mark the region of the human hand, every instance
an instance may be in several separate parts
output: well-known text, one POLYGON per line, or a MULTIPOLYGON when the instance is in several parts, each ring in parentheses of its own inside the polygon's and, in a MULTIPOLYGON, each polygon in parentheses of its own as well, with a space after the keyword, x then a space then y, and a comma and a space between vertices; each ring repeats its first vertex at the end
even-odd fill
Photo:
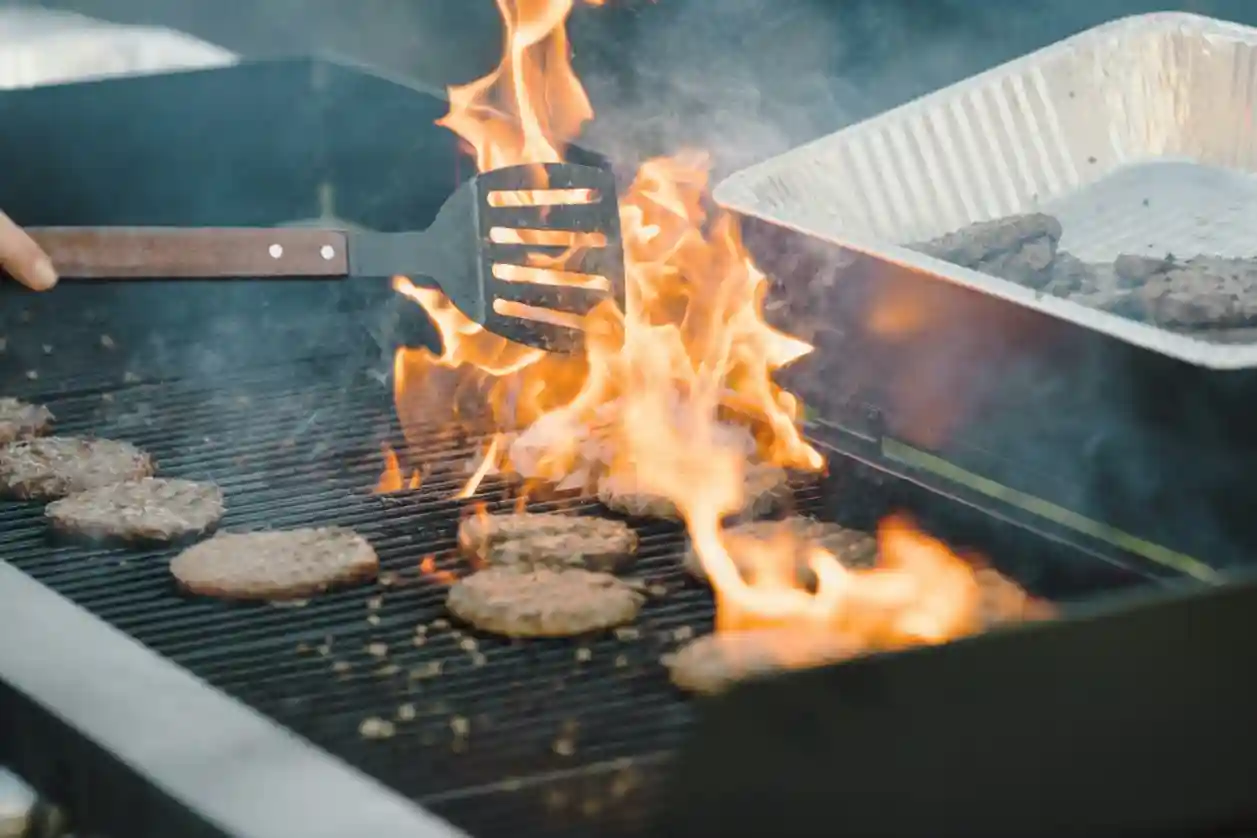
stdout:
POLYGON ((22 284, 34 290, 47 290, 55 285, 58 278, 50 259, 35 241, 20 227, 5 214, 0 211, 0 268, 22 284))

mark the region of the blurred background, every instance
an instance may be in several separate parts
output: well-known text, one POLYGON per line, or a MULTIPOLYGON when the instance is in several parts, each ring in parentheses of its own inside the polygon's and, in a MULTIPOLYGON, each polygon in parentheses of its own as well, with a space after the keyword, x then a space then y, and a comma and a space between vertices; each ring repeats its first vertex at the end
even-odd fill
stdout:
MULTIPOLYGON (((588 145, 638 154, 697 143, 717 152, 723 166, 737 165, 777 151, 1103 21, 1140 12, 1181 9, 1248 23, 1257 22, 1257 4, 1243 0, 1202 0, 1158 4, 1143 0, 688 0, 613 0, 604 8, 578 8, 571 25, 579 72, 589 87, 599 118, 588 145)), ((436 85, 468 81, 490 70, 501 52, 498 14, 491 0, 46 0, 40 3, 2 3, 73 11, 114 22, 153 24, 179 29, 247 56, 326 52, 436 85)))

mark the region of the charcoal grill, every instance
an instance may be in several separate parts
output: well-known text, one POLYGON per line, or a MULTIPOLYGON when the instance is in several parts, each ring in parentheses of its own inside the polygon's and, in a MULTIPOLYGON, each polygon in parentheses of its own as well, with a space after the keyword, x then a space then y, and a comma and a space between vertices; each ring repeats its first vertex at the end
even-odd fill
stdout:
MULTIPOLYGON (((217 481, 228 493, 227 527, 262 528, 338 523, 354 527, 376 545, 390 584, 336 592, 299 607, 237 606, 180 597, 168 577, 169 550, 102 549, 49 540, 36 505, 0 503, 0 758, 86 825, 116 836, 452 835, 428 811, 475 835, 623 835, 740 832, 725 819, 790 807, 800 834, 830 833, 818 803, 841 803, 850 764, 843 725, 864 717, 884 736, 903 702, 878 703, 876 677, 908 679, 917 668, 960 658, 961 673, 999 671, 1015 632, 833 670, 780 677, 714 702, 695 703, 672 691, 657 659, 686 636, 711 630, 711 594, 686 581, 678 560, 684 536, 674 524, 643 524, 637 576, 656 589, 633 633, 579 641, 503 642, 443 625, 444 583, 417 563, 431 553, 439 571, 464 571, 452 550, 461 509, 456 472, 484 440, 431 423, 411 430, 411 446, 434 471, 420 491, 373 496, 382 441, 400 442, 387 385, 370 367, 404 336, 372 329, 389 297, 385 289, 253 284, 226 291, 182 285, 95 289, 68 287, 42 298, 0 290, 7 345, 0 363, 6 391, 49 403, 63 432, 90 432, 134 441, 152 452, 165 474, 217 481), (821 751, 780 732, 776 708, 795 707, 817 727, 821 751), (830 727, 821 708, 853 687, 883 714, 837 713, 830 727), (368 717, 395 721, 392 738, 364 739, 360 727, 368 717), (746 754, 730 753, 748 724, 761 725, 746 754)), ((52 109, 27 93, 0 103, 28 140, 90 188, 62 194, 65 216, 41 193, 0 186, 0 205, 26 223, 268 223, 333 214, 374 227, 421 227, 454 185, 454 143, 430 123, 442 110, 433 94, 324 62, 279 62, 51 90, 52 109), (109 146, 104 165, 55 138, 67 132, 96 137, 118 119, 167 134, 162 142, 137 129, 109 146), (206 119, 242 126, 265 112, 257 137, 245 129, 224 133, 218 147, 175 141, 207 132, 206 119), (219 180, 239 167, 267 174, 257 194, 235 194, 219 180), (307 121, 290 135, 272 131, 277 112, 307 121), (141 161, 171 180, 157 185, 133 173, 141 161), (198 96, 228 111, 179 110, 198 96), (116 183, 120 162, 132 166, 133 192, 116 183), (406 193, 383 188, 408 177, 417 185, 406 193)), ((1037 594, 1068 602, 1115 591, 1173 588, 1180 574, 1147 558, 909 466, 886 464, 872 420, 811 423, 810 434, 832 454, 830 474, 796 492, 798 510, 866 529, 890 509, 906 510, 957 546, 979 549, 1037 594)), ((1191 690, 1128 720, 1114 710, 1131 693, 1105 687, 1104 671, 1088 670, 1098 717, 1111 726, 1096 765, 1112 766, 1114 735, 1134 736, 1145 720, 1218 708, 1216 723, 1172 740, 1177 757, 1141 787, 1151 798, 1132 808, 1129 782, 1106 811, 1071 805, 1073 835, 1175 815, 1175 826, 1224 825, 1257 809, 1234 785, 1257 751, 1247 724, 1221 731, 1253 705, 1252 667, 1234 637, 1252 633, 1257 607, 1197 622, 1188 642, 1163 649, 1169 664, 1198 661, 1194 676, 1238 672, 1228 704, 1191 690), (1199 760, 1202 750, 1228 743, 1236 774, 1199 760), (1209 796, 1174 789, 1187 775, 1213 782, 1209 796)), ((1035 630, 1050 648, 1030 645, 1025 670, 1068 672, 1083 640, 1035 630)), ((952 809, 955 819, 931 834, 1015 834, 1005 810, 981 823, 952 809)), ((511 486, 488 480, 477 496, 495 510, 514 505, 511 486)), ((593 503, 569 496, 533 506, 593 513, 593 503)), ((881 834, 921 835, 920 824, 888 817, 881 834)), ((1028 702, 1026 694, 990 690, 991 701, 1028 702)), ((1111 678, 1134 683, 1129 667, 1113 666, 1111 678)), ((853 816, 851 834, 877 834, 853 816)), ((414 339, 431 341, 431 326, 419 324, 414 339)), ((923 744, 956 754, 954 741, 923 744)))

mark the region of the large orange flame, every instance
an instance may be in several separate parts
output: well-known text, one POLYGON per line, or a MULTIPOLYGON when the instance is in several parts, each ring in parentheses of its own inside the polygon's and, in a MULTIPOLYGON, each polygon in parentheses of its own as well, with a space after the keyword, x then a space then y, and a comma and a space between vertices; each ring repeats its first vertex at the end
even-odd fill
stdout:
MULTIPOLYGON (((620 201, 626 258, 625 310, 606 303, 586 317, 587 344, 584 358, 551 356, 490 334, 460 314, 442 294, 397 278, 395 288, 424 307, 444 338, 441 354, 403 349, 396 360, 396 398, 403 429, 430 424, 424 389, 451 372, 456 390, 472 391, 498 428, 460 496, 469 497, 485 474, 499 467, 565 487, 586 487, 610 475, 631 480, 638 491, 668 499, 680 512, 717 594, 719 630, 801 625, 842 633, 867 648, 942 641, 978 628, 982 594, 975 572, 942 544, 917 531, 903 517, 885 521, 879 534, 880 566, 872 571, 848 571, 831 554, 805 544, 739 542, 739 563, 763 569, 744 578, 731 559, 721 522, 743 505, 743 472, 754 459, 808 472, 824 468, 824 458, 800 434, 801 404, 774 382, 774 373, 813 350, 810 345, 768 326, 762 315, 768 283, 745 250, 734 218, 708 210, 708 160, 701 154, 688 153, 646 161, 620 201), (782 551, 805 552, 818 584, 811 591, 801 588, 794 574, 770 573, 782 551)), ((562 161, 565 148, 594 114, 571 65, 565 24, 574 0, 498 0, 507 35, 502 63, 491 75, 450 91, 450 113, 439 123, 461 136, 481 171, 502 166, 562 161)), ((401 474, 386 474, 381 486, 401 487, 401 474)), ((443 403, 461 405, 458 394, 443 403)))

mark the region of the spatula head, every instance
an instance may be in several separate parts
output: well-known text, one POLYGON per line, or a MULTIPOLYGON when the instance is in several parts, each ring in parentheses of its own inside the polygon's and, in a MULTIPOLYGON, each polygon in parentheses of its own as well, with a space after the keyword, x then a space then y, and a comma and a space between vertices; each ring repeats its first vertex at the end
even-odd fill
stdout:
POLYGON ((564 163, 508 167, 481 174, 473 180, 480 274, 485 301, 482 324, 488 329, 517 342, 559 352, 572 352, 584 345, 578 318, 611 297, 623 304, 625 266, 615 182, 611 172, 593 167, 564 163))

